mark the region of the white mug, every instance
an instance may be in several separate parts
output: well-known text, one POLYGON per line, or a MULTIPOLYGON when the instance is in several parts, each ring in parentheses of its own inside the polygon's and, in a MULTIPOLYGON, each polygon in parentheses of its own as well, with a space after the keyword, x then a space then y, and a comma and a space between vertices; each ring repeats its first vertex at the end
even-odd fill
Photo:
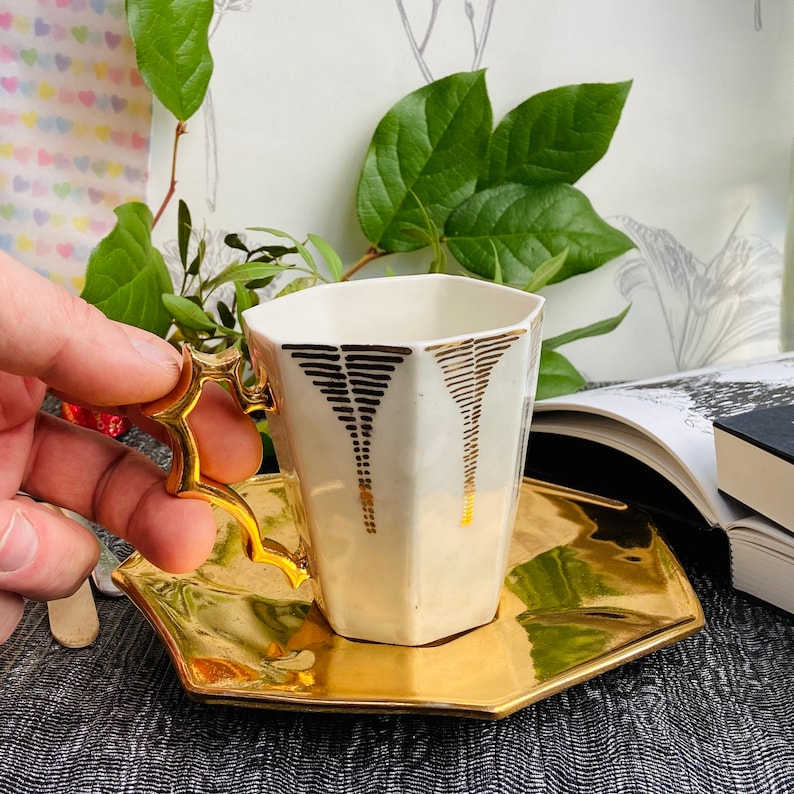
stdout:
POLYGON ((490 622, 497 610, 516 511, 538 371, 544 300, 539 296, 467 277, 432 274, 372 279, 314 287, 250 308, 243 314, 252 365, 262 378, 253 391, 240 383, 241 362, 230 351, 215 357, 193 353, 182 386, 147 412, 169 425, 169 416, 182 422, 197 398, 204 380, 229 378, 245 411, 265 407, 301 546, 295 554, 262 537, 233 491, 202 478, 195 443, 181 431, 171 434, 176 443, 170 485, 174 492, 203 497, 230 510, 242 524, 248 556, 281 566, 294 585, 310 577, 316 602, 335 632, 352 639, 412 646, 433 642, 490 622))

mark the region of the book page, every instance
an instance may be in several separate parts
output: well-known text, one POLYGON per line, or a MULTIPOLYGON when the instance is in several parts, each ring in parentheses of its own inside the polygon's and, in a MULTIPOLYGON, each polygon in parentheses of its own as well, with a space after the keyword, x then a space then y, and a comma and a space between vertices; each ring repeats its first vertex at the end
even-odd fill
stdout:
POLYGON ((673 483, 687 498, 711 525, 723 526, 726 521, 732 521, 748 513, 737 504, 735 513, 729 509, 723 513, 721 505, 715 505, 710 495, 701 488, 692 471, 668 449, 645 432, 627 424, 624 420, 590 413, 588 406, 574 415, 565 410, 544 412, 534 418, 531 431, 562 435, 567 435, 605 445, 624 453, 656 470, 673 483))
POLYGON ((761 545, 767 552, 788 559, 792 557, 792 542, 794 535, 780 525, 771 522, 760 516, 751 516, 734 525, 729 525, 727 529, 732 545, 741 544, 747 546, 758 545, 759 534, 763 533, 764 539, 761 545))
POLYGON ((677 485, 709 521, 724 527, 750 513, 746 508, 720 494, 717 485, 712 423, 715 418, 754 409, 794 402, 794 354, 783 355, 721 368, 709 368, 596 389, 536 402, 532 428, 536 432, 563 432, 610 446, 647 463, 677 485))

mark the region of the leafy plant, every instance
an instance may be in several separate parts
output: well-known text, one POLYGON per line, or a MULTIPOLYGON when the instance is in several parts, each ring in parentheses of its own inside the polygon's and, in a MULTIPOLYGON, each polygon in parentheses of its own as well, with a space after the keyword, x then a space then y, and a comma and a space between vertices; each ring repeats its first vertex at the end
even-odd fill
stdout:
MULTIPOLYGON (((387 113, 376 128, 359 181, 357 197, 358 222, 370 243, 367 253, 347 276, 373 259, 391 253, 413 251, 432 246, 434 254, 430 269, 443 269, 442 243, 466 272, 530 291, 594 269, 635 246, 631 240, 599 217, 586 197, 572 185, 606 153, 630 88, 630 83, 573 85, 534 95, 514 109, 495 128, 483 70, 450 75, 409 94, 387 113)), ((581 376, 555 348, 571 341, 611 331, 621 322, 626 312, 543 342, 538 397, 573 391, 585 384, 581 376)))
MULTIPOLYGON (((118 207, 116 227, 90 254, 83 297, 112 317, 205 349, 242 346, 240 312, 259 301, 259 290, 284 272, 294 276, 284 291, 306 288, 318 282, 348 280, 373 261, 392 254, 428 250, 428 271, 441 272, 452 266, 459 272, 531 291, 592 270, 633 247, 633 241, 601 219, 574 183, 606 154, 630 88, 630 83, 569 85, 529 97, 495 126, 483 70, 454 74, 418 89, 397 102, 377 125, 358 180, 356 207, 359 224, 367 243, 364 255, 347 269, 327 241, 310 233, 304 241, 269 227, 248 228, 279 241, 251 247, 240 233, 227 234, 224 242, 238 257, 218 274, 207 275, 205 241, 190 245, 194 232, 188 206, 179 201, 177 239, 182 278, 175 286, 161 255, 151 243, 152 230, 175 195, 178 146, 189 119, 201 105, 212 74, 212 60, 207 36, 214 0, 127 0, 127 17, 142 78, 176 120, 169 191, 155 214, 139 202, 118 207), (218 288, 233 284, 233 298, 216 300, 218 288)), ((544 341, 538 396, 574 391, 585 383, 579 373, 555 348, 578 339, 608 332, 622 321, 624 313, 544 341)))

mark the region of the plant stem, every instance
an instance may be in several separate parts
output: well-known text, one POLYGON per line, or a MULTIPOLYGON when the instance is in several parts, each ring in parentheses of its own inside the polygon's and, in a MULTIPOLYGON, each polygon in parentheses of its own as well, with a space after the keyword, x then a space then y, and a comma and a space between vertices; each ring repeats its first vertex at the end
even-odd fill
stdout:
POLYGON ((180 137, 187 132, 187 124, 183 121, 178 121, 175 129, 171 168, 171 175, 169 189, 153 220, 152 227, 154 228, 163 214, 174 194, 176 189, 176 171, 178 147, 180 137))
POLYGON ((378 250, 375 246, 371 246, 361 258, 342 276, 341 281, 346 281, 353 277, 356 273, 368 264, 373 261, 389 254, 391 252, 378 250))

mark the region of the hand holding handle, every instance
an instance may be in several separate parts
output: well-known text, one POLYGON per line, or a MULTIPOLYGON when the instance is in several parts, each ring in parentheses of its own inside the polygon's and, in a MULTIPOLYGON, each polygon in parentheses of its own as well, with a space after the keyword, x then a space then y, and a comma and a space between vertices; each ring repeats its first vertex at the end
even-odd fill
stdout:
POLYGON ((240 525, 245 550, 250 560, 276 565, 295 589, 308 578, 307 560, 300 547, 294 554, 278 542, 262 538, 257 520, 248 504, 229 486, 202 475, 199 449, 187 418, 199 399, 206 382, 228 383, 242 411, 248 413, 259 410, 275 411, 276 407, 265 373, 261 373, 259 382, 252 387, 245 387, 242 377, 244 362, 242 354, 237 349, 229 349, 218 354, 208 354, 197 351, 188 345, 184 345, 182 374, 177 385, 170 394, 142 406, 142 412, 163 425, 168 433, 173 453, 173 459, 166 483, 167 492, 181 497, 202 499, 227 511, 240 525))

